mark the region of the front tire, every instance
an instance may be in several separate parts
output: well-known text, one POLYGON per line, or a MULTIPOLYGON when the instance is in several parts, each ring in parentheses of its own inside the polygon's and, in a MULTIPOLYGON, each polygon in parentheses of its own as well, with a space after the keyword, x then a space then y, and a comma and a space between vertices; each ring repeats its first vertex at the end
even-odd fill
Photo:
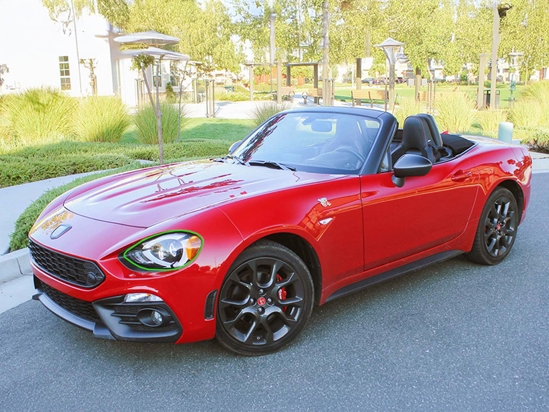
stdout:
POLYGON ((314 298, 312 278, 306 265, 293 251, 275 242, 263 241, 248 248, 240 255, 232 266, 221 288, 218 304, 216 337, 220 344, 232 351, 242 355, 255 356, 275 352, 291 342, 304 327, 312 312, 314 298))
POLYGON ((488 265, 494 265, 500 263, 510 252, 515 241, 519 222, 519 212, 517 203, 515 197, 509 190, 498 186, 490 196, 482 212, 476 234, 472 250, 468 255, 469 259, 476 263, 488 265))

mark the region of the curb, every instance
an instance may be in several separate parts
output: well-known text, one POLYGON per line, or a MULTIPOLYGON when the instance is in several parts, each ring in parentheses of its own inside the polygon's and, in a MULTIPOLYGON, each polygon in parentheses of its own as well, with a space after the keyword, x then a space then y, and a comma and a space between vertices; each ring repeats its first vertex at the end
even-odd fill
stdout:
POLYGON ((26 248, 1 256, 0 257, 0 284, 11 281, 23 275, 31 275, 32 273, 30 262, 30 256, 28 248, 26 248))

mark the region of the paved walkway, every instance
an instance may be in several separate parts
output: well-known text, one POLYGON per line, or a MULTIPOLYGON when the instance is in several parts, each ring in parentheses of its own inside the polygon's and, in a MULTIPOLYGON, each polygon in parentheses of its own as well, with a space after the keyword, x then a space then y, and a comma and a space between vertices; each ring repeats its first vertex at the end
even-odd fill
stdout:
MULTIPOLYGON (((29 299, 34 292, 31 280, 31 275, 27 249, 6 254, 9 247, 10 236, 14 229, 15 222, 21 213, 33 202, 47 190, 63 185, 85 174, 76 175, 56 178, 0 189, 0 208, 2 212, 0 216, 0 313, 18 305, 29 299)), ((220 102, 216 103, 215 118, 242 119, 250 118, 254 109, 257 105, 272 104, 272 101, 220 102)), ((534 173, 540 173, 549 172, 549 154, 532 153, 534 161, 534 173)), ((205 117, 206 113, 205 104, 185 104, 187 117, 205 117)), ((295 97, 293 101, 288 104, 295 107, 305 106, 302 98, 295 97)), ((335 102, 339 106, 349 106, 349 103, 335 102)), ((308 105, 315 106, 309 100, 308 105)))

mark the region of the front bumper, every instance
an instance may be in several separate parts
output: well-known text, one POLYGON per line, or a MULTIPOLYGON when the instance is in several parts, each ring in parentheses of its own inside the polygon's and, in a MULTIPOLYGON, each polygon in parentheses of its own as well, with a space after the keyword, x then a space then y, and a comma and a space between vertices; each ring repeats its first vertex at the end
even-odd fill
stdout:
POLYGON ((219 242, 211 241, 192 264, 174 272, 158 273, 142 272, 129 268, 120 261, 120 253, 131 245, 149 236, 173 229, 172 221, 150 228, 132 227, 94 220, 67 212, 66 216, 61 213, 36 225, 30 234, 30 241, 34 244, 31 250, 31 267, 36 279, 37 299, 62 319, 91 331, 97 336, 125 340, 154 341, 185 343, 213 339, 216 331, 216 294, 222 282, 228 264, 226 259, 235 244, 241 241, 241 236, 223 214, 217 213, 208 225, 202 221, 207 218, 194 217, 192 225, 180 224, 219 242), (153 310, 160 312, 163 319, 174 320, 168 324, 162 323, 161 327, 145 326, 142 321, 153 310), (124 297, 129 294, 150 294, 160 298, 160 302, 124 303, 124 297), (53 231, 60 225, 72 227, 59 237, 52 238, 53 231), (126 311, 130 312, 127 317, 121 315, 126 311), (216 236, 220 231, 224 237, 216 236))
POLYGON ((77 326, 90 331, 98 338, 117 340, 152 342, 176 342, 182 334, 183 330, 181 324, 165 302, 124 303, 124 295, 91 302, 87 302, 65 294, 49 286, 34 275, 34 284, 37 292, 32 298, 38 300, 53 313, 62 319, 77 326), (162 315, 162 322, 158 325, 153 325, 148 321, 154 310, 162 315))

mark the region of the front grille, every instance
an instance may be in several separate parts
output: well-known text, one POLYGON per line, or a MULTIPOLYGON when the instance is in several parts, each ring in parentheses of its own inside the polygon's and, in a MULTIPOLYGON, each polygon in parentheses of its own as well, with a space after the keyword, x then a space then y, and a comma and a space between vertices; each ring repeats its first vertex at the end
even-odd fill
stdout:
POLYGON ((100 319, 93 307, 92 303, 88 302, 72 297, 52 288, 43 282, 40 281, 35 277, 40 283, 36 285, 38 289, 42 290, 47 296, 57 304, 74 315, 92 322, 100 322, 100 319))
POLYGON ((74 285, 85 288, 93 288, 97 286, 105 280, 105 275, 94 262, 84 260, 65 255, 48 249, 30 240, 29 241, 29 248, 32 258, 37 265, 39 267, 50 275, 54 277, 74 285))

